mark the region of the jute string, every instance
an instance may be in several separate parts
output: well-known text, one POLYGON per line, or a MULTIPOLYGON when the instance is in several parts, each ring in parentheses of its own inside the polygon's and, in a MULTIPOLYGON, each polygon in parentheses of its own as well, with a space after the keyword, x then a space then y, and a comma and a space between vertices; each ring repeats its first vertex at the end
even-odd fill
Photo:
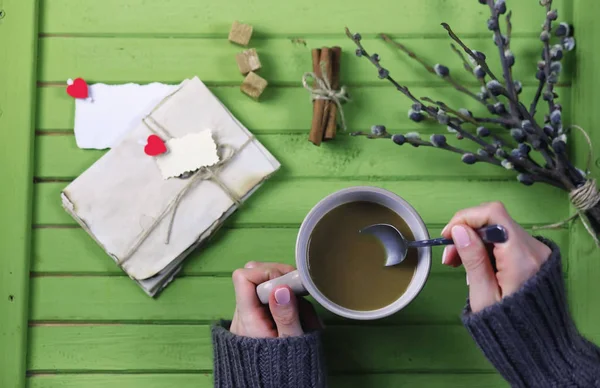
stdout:
MULTIPOLYGON (((123 257, 116 263, 122 267, 135 253, 143 243, 165 217, 171 212, 165 240, 165 244, 169 244, 172 231, 177 210, 182 200, 185 195, 195 183, 204 180, 210 180, 215 182, 229 197, 238 207, 242 204, 241 199, 219 178, 218 174, 225 164, 230 161, 236 156, 249 144, 255 139, 254 136, 249 136, 247 140, 240 146, 236 149, 229 145, 220 145, 218 150, 223 151, 224 155, 221 155, 219 162, 209 167, 203 167, 197 170, 190 175, 186 176, 187 182, 178 193, 158 216, 154 219, 152 224, 142 232, 136 241, 123 257)), ((172 96, 177 93, 180 89, 177 90, 163 99, 142 121, 151 132, 161 137, 168 139, 172 139, 173 137, 168 130, 152 117, 153 113, 172 96), (155 128, 148 123, 151 122, 155 128)))
MULTIPOLYGON (((600 201, 600 192, 597 187, 595 179, 587 179, 583 185, 572 190, 569 194, 570 201, 576 209, 576 213, 563 221, 548 225, 534 227, 534 229, 554 229, 559 228, 577 218, 580 218, 587 231, 592 237, 599 248, 600 246, 600 241, 598 238, 585 214, 585 212, 595 207, 600 201)), ((578 129, 584 136, 589 148, 585 173, 589 175, 593 153, 593 149, 591 139, 585 130, 581 127, 573 124, 570 128, 578 129)))
POLYGON ((331 85, 331 83, 327 76, 327 72, 322 64, 322 77, 318 77, 316 73, 312 72, 308 72, 303 75, 302 80, 303 87, 311 93, 311 100, 326 100, 333 101, 337 106, 341 122, 340 124, 343 130, 347 130, 346 122, 344 112, 342 106, 342 102, 350 101, 349 96, 348 98, 346 87, 342 86, 339 90, 334 90, 331 85), (311 79, 316 83, 315 88, 308 84, 311 79))

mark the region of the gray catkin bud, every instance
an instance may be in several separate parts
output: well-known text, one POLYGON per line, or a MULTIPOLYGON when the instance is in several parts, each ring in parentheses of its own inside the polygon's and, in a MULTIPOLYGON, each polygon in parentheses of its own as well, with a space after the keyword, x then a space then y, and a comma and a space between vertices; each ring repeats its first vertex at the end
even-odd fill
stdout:
POLYGON ((477 159, 477 158, 474 154, 470 153, 466 153, 462 155, 462 161, 467 164, 472 164, 476 163, 477 159))
POLYGON ((491 80, 486 85, 488 90, 495 96, 497 96, 501 94, 504 88, 500 82, 496 80, 491 80))
POLYGON ((435 134, 430 137, 430 139, 431 143, 436 147, 444 147, 447 143, 446 137, 444 135, 436 134, 435 134))
POLYGON ((566 37, 568 38, 564 38, 562 43, 565 50, 570 51, 572 51, 575 47, 575 39, 572 37, 566 37))
POLYGON ((505 159, 504 158, 501 162, 501 164, 505 169, 510 170, 514 169, 514 165, 512 163, 505 159))
POLYGON ((517 180, 521 183, 527 186, 531 186, 534 182, 533 178, 530 175, 521 173, 517 176, 517 180))
POLYGON ((479 79, 485 78, 486 74, 482 67, 479 65, 478 65, 473 68, 473 74, 479 79))
POLYGON ((376 136, 380 136, 385 134, 386 132, 386 127, 382 125, 373 125, 371 128, 371 133, 376 136))
POLYGON ((434 67, 434 70, 437 75, 441 77, 447 77, 450 73, 450 72, 449 68, 445 66, 440 64, 436 64, 434 67))
POLYGON ((447 125, 449 121, 449 117, 444 111, 440 110, 439 110, 437 114, 437 119, 439 123, 443 125, 447 125))

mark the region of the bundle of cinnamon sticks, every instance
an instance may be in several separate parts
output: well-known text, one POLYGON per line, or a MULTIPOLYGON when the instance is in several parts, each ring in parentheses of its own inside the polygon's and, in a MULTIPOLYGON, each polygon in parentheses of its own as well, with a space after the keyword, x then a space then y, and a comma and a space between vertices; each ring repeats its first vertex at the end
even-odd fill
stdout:
MULTIPOLYGON (((337 126, 338 108, 334 101, 322 99, 315 99, 313 103, 313 115, 311 128, 309 136, 309 141, 315 145, 320 146, 321 142, 333 139, 336 135, 337 126)), ((319 79, 323 79, 324 74, 329 81, 333 90, 338 90, 340 87, 340 65, 342 52, 341 48, 336 46, 331 48, 327 47, 312 50, 312 63, 313 71, 319 79), (321 73, 324 70, 326 74, 321 73)), ((312 88, 318 88, 316 80, 312 88)))

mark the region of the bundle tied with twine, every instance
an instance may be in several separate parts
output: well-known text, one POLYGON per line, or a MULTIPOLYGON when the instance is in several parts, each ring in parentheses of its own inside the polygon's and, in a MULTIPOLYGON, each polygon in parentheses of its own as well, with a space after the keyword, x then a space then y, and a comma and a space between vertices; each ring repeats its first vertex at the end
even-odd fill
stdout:
POLYGON ((345 86, 340 86, 342 49, 338 46, 330 48, 326 47, 312 50, 312 72, 308 72, 303 75, 302 80, 303 87, 310 93, 311 100, 313 103, 313 114, 310 132, 309 139, 313 144, 319 146, 321 142, 334 139, 336 135, 337 125, 337 120, 339 115, 341 127, 343 131, 347 131, 347 126, 342 104, 350 100, 345 86), (308 84, 312 81, 312 86, 308 84))
POLYGON ((335 103, 339 113, 340 121, 340 125, 343 131, 347 130, 345 117, 341 103, 350 101, 348 95, 346 86, 343 86, 337 90, 333 88, 331 82, 328 77, 325 68, 325 63, 321 61, 321 71, 322 77, 320 77, 314 72, 307 72, 303 74, 302 81, 303 87, 311 93, 311 101, 320 100, 331 101, 335 103), (309 85, 310 80, 315 85, 314 87, 309 85))
MULTIPOLYGON (((569 192, 569 198, 576 210, 576 213, 564 220, 556 223, 547 225, 534 227, 535 230, 544 229, 556 229, 565 225, 578 218, 580 218, 587 231, 592 237, 597 246, 600 247, 600 241, 585 213, 595 207, 600 201, 600 190, 598 190, 596 179, 591 178, 586 180, 583 184, 575 188, 569 192)), ((591 163, 593 154, 593 148, 591 140, 587 132, 581 127, 577 125, 571 125, 571 127, 579 130, 584 136, 588 145, 588 154, 585 173, 590 174, 591 163)))
MULTIPOLYGON (((166 216, 170 213, 170 218, 164 243, 168 245, 170 240, 178 207, 186 194, 197 182, 204 180, 210 180, 216 183, 231 200, 239 207, 242 203, 242 198, 239 198, 219 177, 220 170, 256 138, 251 134, 246 141, 240 146, 236 148, 226 144, 218 145, 220 161, 211 166, 206 166, 194 171, 179 177, 179 179, 187 179, 186 183, 179 192, 170 202, 153 222, 139 237, 123 257, 117 260, 117 264, 121 267, 130 259, 149 236, 166 216)), ((161 101, 142 121, 149 131, 165 140, 169 140, 174 138, 167 129, 151 116, 161 106, 181 89, 180 87, 161 101)))

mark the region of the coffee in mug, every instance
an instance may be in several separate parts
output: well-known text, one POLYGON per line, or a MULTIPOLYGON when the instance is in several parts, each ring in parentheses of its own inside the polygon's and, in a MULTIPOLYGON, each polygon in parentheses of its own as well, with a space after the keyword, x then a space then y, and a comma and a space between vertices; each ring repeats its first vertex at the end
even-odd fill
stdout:
POLYGON ((400 298, 411 282, 417 263, 417 250, 411 249, 403 262, 399 265, 386 267, 386 253, 384 248, 374 235, 366 234, 358 234, 360 230, 370 225, 382 223, 393 225, 408 239, 413 239, 413 234, 404 220, 396 213, 390 209, 374 202, 360 201, 343 204, 326 213, 312 231, 308 247, 308 264, 310 276, 318 290, 332 302, 349 309, 362 311, 375 310, 389 305, 400 298))
POLYGON ((422 219, 411 205, 399 196, 381 188, 366 186, 359 186, 340 190, 321 200, 308 214, 302 223, 296 243, 296 270, 280 277, 261 284, 257 287, 257 294, 262 304, 267 304, 272 290, 277 286, 288 285, 297 296, 309 294, 326 309, 342 317, 359 320, 371 320, 383 318, 401 310, 414 300, 426 283, 431 265, 431 247, 411 249, 406 260, 397 266, 385 267, 385 251, 374 236, 358 233, 361 229, 372 224, 387 223, 395 226, 409 239, 422 240, 430 238, 427 229, 422 219))

